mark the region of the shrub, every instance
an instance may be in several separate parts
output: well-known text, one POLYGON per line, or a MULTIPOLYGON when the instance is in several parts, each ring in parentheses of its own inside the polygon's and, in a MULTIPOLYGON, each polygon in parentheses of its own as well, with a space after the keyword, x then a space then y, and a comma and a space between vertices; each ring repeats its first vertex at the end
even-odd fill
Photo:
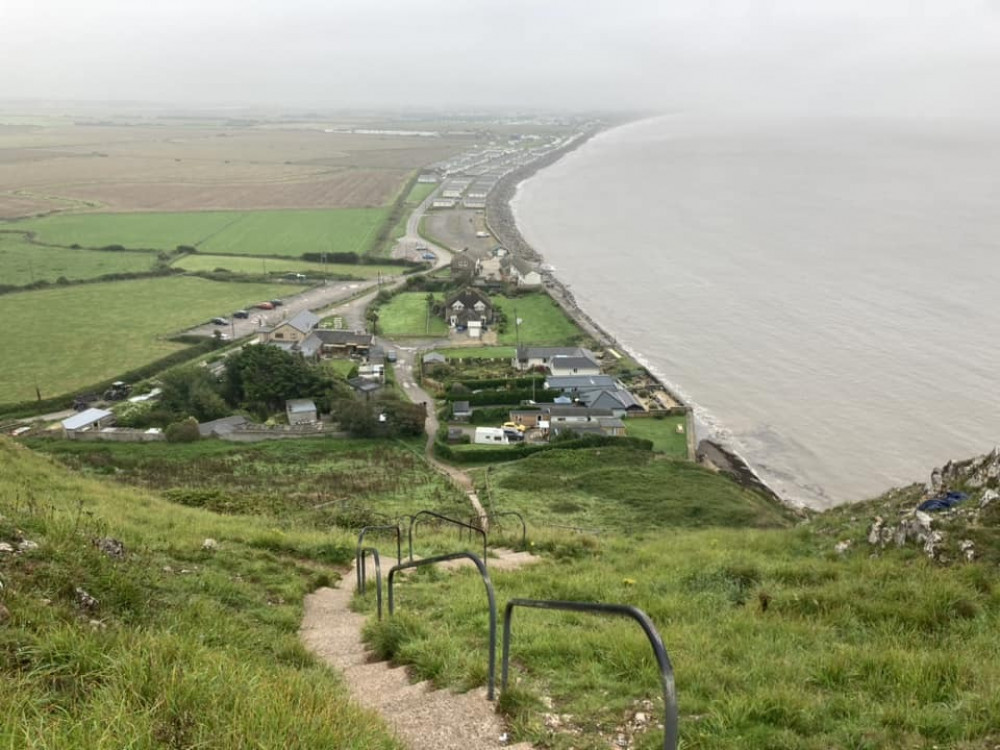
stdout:
POLYGON ((200 439, 200 434, 198 430, 198 422, 193 417, 189 417, 181 421, 173 423, 166 428, 165 433, 167 441, 181 443, 194 442, 200 439))

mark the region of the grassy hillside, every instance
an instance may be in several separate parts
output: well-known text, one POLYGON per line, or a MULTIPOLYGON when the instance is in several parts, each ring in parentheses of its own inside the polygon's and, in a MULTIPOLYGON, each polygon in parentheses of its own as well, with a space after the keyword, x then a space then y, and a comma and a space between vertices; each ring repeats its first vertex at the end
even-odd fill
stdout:
POLYGON ((606 531, 715 526, 781 527, 789 525, 793 517, 787 510, 719 475, 691 463, 656 458, 652 453, 621 448, 600 448, 585 450, 550 450, 511 464, 501 464, 475 473, 487 503, 496 507, 521 510, 536 524, 563 524, 606 531))
POLYGON ((297 638, 303 594, 330 580, 330 566, 350 559, 354 550, 349 536, 248 516, 224 516, 174 505, 148 493, 75 476, 22 448, 0 439, 0 541, 25 551, 0 553, 0 715, 0 747, 65 749, 182 747, 217 748, 397 748, 376 718, 350 705, 341 683, 304 652, 297 638), (125 543, 125 556, 119 559, 101 551, 93 541, 110 537, 125 543), (206 537, 217 541, 215 551, 202 549, 206 537))

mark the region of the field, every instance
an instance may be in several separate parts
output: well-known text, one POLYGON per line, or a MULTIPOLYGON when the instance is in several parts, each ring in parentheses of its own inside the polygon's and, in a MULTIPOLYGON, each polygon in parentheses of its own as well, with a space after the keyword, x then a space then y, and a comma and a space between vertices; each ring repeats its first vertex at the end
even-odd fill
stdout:
POLYGON ((519 340, 522 345, 563 346, 581 344, 587 337, 548 295, 541 293, 514 298, 493 295, 491 299, 496 307, 506 313, 508 320, 506 332, 499 334, 499 344, 513 345, 519 340), (522 320, 517 332, 515 325, 516 317, 522 320))
POLYGON ((653 444, 654 451, 661 452, 669 456, 681 458, 687 458, 687 436, 684 432, 678 433, 677 427, 682 426, 686 428, 686 417, 682 416, 661 418, 632 418, 625 421, 628 436, 651 440, 653 444))
POLYGON ((311 278, 323 278, 327 276, 349 277, 368 279, 377 277, 380 272, 384 276, 399 274, 404 269, 400 266, 356 264, 327 264, 288 259, 223 255, 214 255, 192 254, 183 257, 173 263, 175 267, 190 271, 211 271, 221 268, 240 274, 282 274, 290 272, 304 273, 311 278))
POLYGON ((0 332, 0 351, 17 354, 4 358, 5 366, 0 369, 0 403, 34 399, 36 385, 46 399, 111 377, 174 352, 183 346, 161 338, 260 299, 280 296, 288 287, 276 284, 224 284, 197 278, 166 278, 81 285, 0 295, 0 318, 6 322, 0 332))
POLYGON ((180 245, 193 246, 206 253, 295 257, 308 252, 353 252, 364 254, 370 250, 377 230, 387 216, 388 208, 288 211, 103 214, 68 214, 11 223, 10 228, 35 232, 37 241, 64 246, 103 247, 117 244, 128 248, 171 250, 180 245))
POLYGON ((40 246, 29 243, 20 234, 0 233, 0 284, 21 286, 44 280, 52 283, 61 277, 71 280, 88 279, 106 274, 149 271, 156 260, 156 254, 145 252, 108 252, 40 246))
POLYGON ((107 121, 76 126, 66 121, 48 119, 6 128, 0 134, 0 147, 6 156, 0 163, 0 217, 27 216, 53 210, 77 209, 122 212, 148 211, 243 210, 380 207, 388 203, 415 169, 462 150, 467 140, 460 139, 330 132, 336 123, 288 124, 284 122, 216 122, 165 117, 159 122, 112 117, 107 121))
POLYGON ((404 292, 393 296, 388 303, 378 308, 378 330, 384 336, 431 336, 436 337, 448 335, 448 326, 442 318, 430 315, 425 292, 404 292))
POLYGON ((508 361, 512 360, 516 353, 516 347, 510 346, 499 347, 495 346, 493 347, 462 347, 442 349, 439 351, 448 359, 500 359, 508 361))

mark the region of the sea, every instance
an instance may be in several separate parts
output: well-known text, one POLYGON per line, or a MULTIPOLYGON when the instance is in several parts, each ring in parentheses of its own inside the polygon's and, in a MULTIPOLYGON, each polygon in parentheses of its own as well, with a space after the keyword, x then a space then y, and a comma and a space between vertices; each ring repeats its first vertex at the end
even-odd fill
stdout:
POLYGON ((519 229, 594 320, 695 408, 699 438, 713 437, 743 456, 769 486, 791 502, 818 508, 869 498, 895 486, 926 481, 934 466, 988 452, 1000 441, 1000 130, 998 123, 941 119, 757 118, 673 114, 608 129, 520 185, 512 204, 519 229))

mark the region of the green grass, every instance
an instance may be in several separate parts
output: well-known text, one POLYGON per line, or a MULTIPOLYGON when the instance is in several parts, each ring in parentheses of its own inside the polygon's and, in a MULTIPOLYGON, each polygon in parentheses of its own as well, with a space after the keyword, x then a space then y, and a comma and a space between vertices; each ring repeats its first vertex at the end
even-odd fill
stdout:
POLYGON ((151 270, 156 260, 155 254, 144 252, 105 252, 77 249, 46 247, 32 244, 24 240, 22 235, 0 233, 0 284, 21 286, 40 281, 54 282, 61 277, 71 280, 91 279, 106 274, 143 272, 151 270))
POLYGON ((81 750, 128 747, 157 748, 318 747, 399 749, 379 720, 350 701, 341 679, 319 665, 297 639, 304 594, 336 577, 330 567, 353 557, 353 536, 342 532, 312 529, 252 516, 224 516, 174 505, 148 492, 76 477, 8 441, 0 440, 0 540, 11 544, 29 538, 38 549, 4 557, 2 602, 9 616, 0 631, 0 746, 81 750), (105 536, 124 542, 126 557, 118 561, 102 553, 91 540, 105 536), (79 604, 77 588, 98 600, 90 609, 79 604), (217 541, 215 553, 201 550, 206 537, 217 541))
POLYGON ((437 350, 448 359, 500 359, 508 361, 512 360, 516 353, 516 347, 512 346, 488 346, 486 347, 474 347, 444 348, 437 350))
POLYGON ((27 442, 31 447, 49 454, 76 471, 109 477, 133 486, 158 490, 175 502, 225 513, 252 513, 282 521, 295 520, 322 529, 334 524, 356 528, 429 508, 468 515, 468 499, 453 488, 422 459, 422 441, 388 443, 383 440, 350 440, 340 439, 266 442, 246 444, 207 439, 189 445, 108 443, 99 444, 40 439, 27 442))
POLYGON ((406 203, 414 205, 418 205, 430 195, 438 186, 437 184, 415 183, 406 197, 406 203))
POLYGON ((498 336, 499 344, 512 345, 519 340, 522 345, 539 345, 550 346, 573 345, 584 341, 587 337, 548 295, 540 293, 516 298, 509 298, 497 295, 490 297, 495 306, 506 313, 508 319, 507 330, 498 336), (517 332, 515 325, 515 318, 521 318, 522 322, 517 332))
POLYGON ((511 464, 494 465, 487 474, 481 468, 476 474, 484 502, 494 507, 522 511, 535 524, 561 524, 614 531, 661 528, 717 526, 779 526, 787 524, 791 516, 766 498, 741 488, 727 478, 691 463, 657 458, 652 453, 630 449, 602 447, 597 449, 553 450, 537 454, 511 464))
MULTIPOLYGON (((1000 741, 1000 660, 996 659, 996 630, 1000 623, 1000 595, 993 572, 977 564, 948 569, 929 562, 918 552, 897 551, 875 559, 862 547, 842 558, 830 552, 834 540, 807 527, 793 530, 713 529, 679 532, 664 530, 638 540, 530 534, 536 548, 556 558, 515 572, 490 573, 500 602, 515 597, 629 603, 645 611, 657 625, 675 670, 683 748, 824 750, 828 748, 988 748, 1000 741)), ((604 749, 624 719, 641 709, 656 720, 663 715, 658 678, 649 644, 635 623, 621 618, 519 609, 514 613, 511 652, 513 693, 499 704, 513 709, 516 737, 554 748, 604 749), (543 726, 542 713, 567 714, 563 730, 554 734, 543 726), (652 701, 652 709, 635 705, 644 698, 652 701)), ((483 684, 486 661, 486 617, 481 580, 469 570, 453 574, 410 578, 396 588, 397 618, 368 628, 370 641, 421 677, 464 687, 483 684)), ((662 747, 662 734, 654 730, 641 734, 634 746, 646 750, 662 747)))
POLYGON ((371 250, 377 230, 385 219, 389 209, 384 207, 319 210, 183 212, 177 213, 92 214, 67 214, 18 222, 9 226, 20 231, 35 231, 39 240, 47 243, 68 246, 75 243, 87 247, 120 245, 130 248, 171 250, 180 245, 194 246, 206 253, 245 255, 267 255, 295 257, 308 252, 353 252, 364 254, 371 250))
POLYGON ((378 329, 383 336, 446 336, 449 328, 443 319, 429 314, 425 292, 403 292, 392 297, 390 301, 378 308, 378 329))
POLYGON ((686 433, 677 431, 678 425, 685 429, 687 420, 685 416, 673 416, 661 418, 633 418, 625 420, 627 436, 651 440, 655 451, 677 458, 686 458, 688 454, 686 433))
POLYGON ((390 266, 351 264, 316 263, 292 259, 265 258, 225 255, 209 255, 195 254, 184 256, 172 264, 176 267, 191 271, 212 271, 219 268, 242 274, 282 274, 292 272, 302 273, 312 278, 321 278, 325 276, 351 277, 361 279, 369 279, 376 278, 380 272, 384 275, 395 275, 404 270, 398 266, 390 266))
POLYGON ((164 336, 262 299, 278 296, 287 289, 277 284, 226 284, 195 278, 165 278, 69 286, 0 296, 0 318, 6 322, 0 331, 0 350, 17 355, 6 357, 0 372, 0 404, 35 398, 36 382, 44 399, 104 380, 177 351, 182 345, 165 340, 164 336))

